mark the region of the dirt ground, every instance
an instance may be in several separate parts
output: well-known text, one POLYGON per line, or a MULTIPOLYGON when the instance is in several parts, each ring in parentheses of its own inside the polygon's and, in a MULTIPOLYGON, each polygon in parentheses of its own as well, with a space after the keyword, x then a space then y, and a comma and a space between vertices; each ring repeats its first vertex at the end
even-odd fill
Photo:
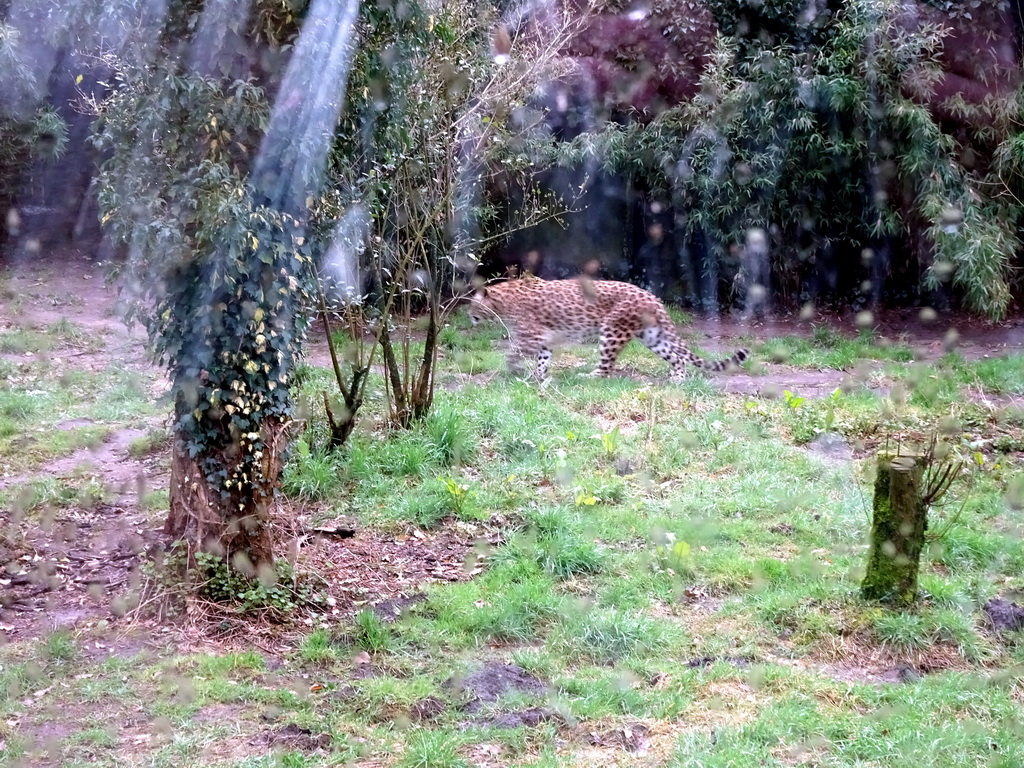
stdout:
MULTIPOLYGON (((59 477, 77 472, 96 478, 111 490, 107 500, 87 508, 63 508, 35 526, 18 526, 16 509, 0 509, 0 561, 6 564, 0 604, 0 636, 10 640, 42 635, 58 628, 85 628, 114 620, 128 609, 124 596, 139 585, 141 554, 162 543, 163 511, 144 509, 139 502, 147 489, 165 489, 169 481, 167 449, 142 457, 129 455, 128 445, 145 431, 117 428, 99 445, 53 462, 39 471, 59 477)), ((306 556, 334 587, 335 613, 377 604, 379 611, 395 613, 415 598, 416 589, 424 582, 462 580, 477 573, 488 547, 498 540, 497 525, 455 523, 428 533, 414 529, 386 532, 350 531, 343 535, 314 531, 309 521, 313 510, 289 503, 281 509, 289 528, 282 541, 299 532, 306 556)), ((79 349, 66 347, 47 354, 57 369, 105 370, 114 365, 136 372, 147 381, 154 399, 168 389, 164 374, 148 361, 142 328, 127 329, 115 312, 116 291, 105 284, 103 267, 79 254, 67 253, 39 265, 7 267, 0 274, 0 331, 21 328, 42 330, 65 318, 84 330, 92 342, 79 349)), ((916 311, 886 312, 876 319, 882 336, 911 345, 923 359, 938 357, 947 349, 951 327, 958 333, 956 348, 969 359, 1024 350, 1024 318, 1016 317, 997 325, 956 317, 922 323, 916 311)), ((826 323, 851 336, 855 331, 853 315, 820 317, 808 323, 788 316, 750 325, 731 319, 698 319, 687 332, 710 352, 725 352, 739 345, 739 338, 762 340, 779 336, 812 334, 814 323, 826 323)), ((753 395, 796 388, 804 396, 821 396, 838 387, 849 374, 842 371, 806 371, 767 362, 756 374, 738 373, 715 378, 716 385, 728 392, 753 395)), ((314 338, 309 348, 308 358, 319 365, 328 360, 323 342, 314 338)), ((26 482, 32 477, 0 477, 0 489, 26 482)), ((100 653, 116 653, 115 644, 96 640, 100 653)), ((5 358, 22 363, 32 355, 3 353, 5 358)), ((82 423, 56 425, 58 429, 80 427, 82 423)), ((261 639, 250 634, 245 640, 259 644, 261 639)), ((118 643, 138 644, 122 635, 118 643)))

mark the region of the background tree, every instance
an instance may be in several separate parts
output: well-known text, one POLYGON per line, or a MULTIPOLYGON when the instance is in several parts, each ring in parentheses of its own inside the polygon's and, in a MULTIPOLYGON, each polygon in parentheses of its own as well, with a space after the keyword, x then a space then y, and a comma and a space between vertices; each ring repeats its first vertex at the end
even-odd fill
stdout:
MULTIPOLYGON (((649 115, 629 114, 582 135, 563 149, 563 162, 579 165, 594 160, 610 171, 642 181, 653 194, 673 202, 680 250, 691 284, 709 276, 717 283, 710 298, 736 287, 752 287, 762 259, 770 270, 773 291, 791 301, 805 299, 809 278, 830 263, 872 285, 862 298, 874 302, 887 274, 913 292, 919 285, 934 289, 950 280, 968 308, 1000 319, 1009 308, 1011 278, 1018 251, 1019 203, 1009 169, 1020 129, 1018 52, 1005 50, 1006 35, 976 35, 971 49, 953 11, 933 12, 927 6, 882 0, 858 0, 815 10, 802 3, 750 4, 718 0, 707 3, 719 31, 695 97, 649 115), (746 237, 753 229, 766 233, 768 249, 750 249, 746 237)), ((1002 6, 992 1, 972 4, 975 22, 990 32, 1000 29, 1002 6)))
MULTIPOLYGON (((375 323, 392 423, 405 427, 427 414, 432 403, 438 332, 444 316, 444 301, 467 290, 481 249, 507 235, 508 231, 557 214, 564 204, 538 192, 534 182, 541 147, 551 140, 537 116, 524 106, 546 80, 565 69, 558 52, 581 20, 553 10, 537 20, 537 34, 512 39, 493 2, 451 2, 437 7, 411 2, 399 5, 371 4, 363 6, 359 30, 360 45, 353 67, 352 80, 332 156, 335 184, 349 215, 336 235, 350 244, 325 264, 327 272, 346 285, 349 295, 362 295, 364 283, 374 288, 364 307, 375 323), (500 186, 507 191, 513 180, 525 191, 510 222, 498 219, 494 193, 500 186), (410 320, 415 312, 424 315, 422 352, 413 346, 410 320)), ((353 391, 366 384, 367 357, 357 352, 351 382, 341 384, 347 418, 352 417, 353 391)))
POLYGON ((34 161, 41 160, 53 161, 60 157, 67 145, 67 125, 52 107, 44 103, 38 74, 32 64, 32 50, 27 46, 21 29, 0 18, 0 68, 5 84, 0 94, 0 213, 4 218, 4 225, 0 232, 0 251, 4 246, 5 235, 15 237, 20 234, 21 216, 17 209, 24 174, 34 161))

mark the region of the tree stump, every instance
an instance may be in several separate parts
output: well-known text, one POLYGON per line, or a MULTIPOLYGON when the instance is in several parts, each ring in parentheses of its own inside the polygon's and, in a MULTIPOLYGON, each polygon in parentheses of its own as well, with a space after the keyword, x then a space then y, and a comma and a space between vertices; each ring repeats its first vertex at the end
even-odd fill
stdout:
POLYGON ((918 455, 879 454, 874 490, 872 527, 870 537, 870 551, 866 574, 861 586, 861 597, 871 600, 883 600, 902 605, 910 604, 917 599, 917 584, 920 556, 924 545, 927 522, 927 505, 923 499, 921 485, 924 472, 924 463, 918 455))

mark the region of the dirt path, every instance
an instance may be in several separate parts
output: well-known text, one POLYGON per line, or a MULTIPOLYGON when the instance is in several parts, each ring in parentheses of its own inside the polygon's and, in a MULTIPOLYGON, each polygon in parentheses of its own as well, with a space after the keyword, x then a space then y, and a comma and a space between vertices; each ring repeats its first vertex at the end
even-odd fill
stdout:
MULTIPOLYGON (((920 360, 938 359, 953 348, 968 360, 1024 352, 1024 316, 1016 315, 996 324, 961 315, 939 316, 929 322, 922 320, 920 310, 888 310, 877 314, 871 327, 879 339, 909 346, 920 360)), ((747 322, 730 317, 696 319, 690 327, 700 335, 709 339, 708 348, 726 350, 732 340, 747 336, 762 340, 790 336, 812 338, 816 327, 823 326, 852 339, 858 334, 857 315, 852 313, 830 313, 817 315, 805 320, 793 315, 783 315, 772 320, 747 322)))

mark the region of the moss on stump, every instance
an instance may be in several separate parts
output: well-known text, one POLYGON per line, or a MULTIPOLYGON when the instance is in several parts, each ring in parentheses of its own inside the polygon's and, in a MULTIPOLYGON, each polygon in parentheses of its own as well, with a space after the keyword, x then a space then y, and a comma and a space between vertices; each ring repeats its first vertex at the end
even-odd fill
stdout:
POLYGON ((861 586, 861 597, 871 600, 882 600, 902 605, 910 604, 917 599, 917 584, 920 556, 924 545, 927 522, 927 507, 920 492, 925 465, 919 456, 880 454, 878 458, 878 469, 874 487, 873 520, 870 538, 870 551, 866 574, 861 586))

